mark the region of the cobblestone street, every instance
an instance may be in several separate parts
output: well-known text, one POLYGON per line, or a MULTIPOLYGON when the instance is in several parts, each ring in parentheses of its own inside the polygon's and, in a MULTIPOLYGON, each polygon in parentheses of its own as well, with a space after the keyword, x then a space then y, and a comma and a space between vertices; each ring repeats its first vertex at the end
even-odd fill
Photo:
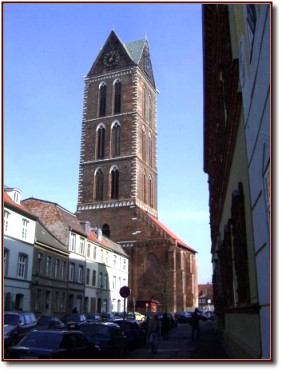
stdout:
POLYGON ((152 354, 149 344, 146 346, 129 353, 127 360, 135 360, 139 359, 146 360, 185 360, 189 361, 193 360, 210 359, 215 360, 228 359, 215 330, 212 321, 201 322, 200 338, 196 340, 191 340, 190 336, 191 332, 191 328, 189 324, 179 324, 178 327, 171 330, 167 342, 160 337, 157 354, 152 354))

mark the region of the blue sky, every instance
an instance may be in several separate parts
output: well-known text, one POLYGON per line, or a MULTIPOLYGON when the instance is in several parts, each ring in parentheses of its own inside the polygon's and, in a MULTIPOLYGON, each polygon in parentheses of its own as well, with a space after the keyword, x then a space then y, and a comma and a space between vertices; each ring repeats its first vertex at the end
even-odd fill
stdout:
POLYGON ((21 189, 24 198, 35 197, 57 203, 75 213, 77 203, 79 163, 84 84, 83 77, 87 74, 113 27, 122 42, 131 42, 147 35, 157 88, 160 92, 158 96, 158 206, 160 221, 198 252, 199 283, 211 282, 212 269, 211 265, 207 175, 203 171, 203 91, 202 36, 201 4, 152 3, 142 4, 84 4, 80 3, 58 4, 9 4, 4 5, 4 169, 4 185, 21 189))

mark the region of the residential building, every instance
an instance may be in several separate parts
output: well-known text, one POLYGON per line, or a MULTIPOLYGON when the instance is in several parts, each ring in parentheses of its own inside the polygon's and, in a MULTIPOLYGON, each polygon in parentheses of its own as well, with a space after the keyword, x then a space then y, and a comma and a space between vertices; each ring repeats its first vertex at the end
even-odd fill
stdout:
POLYGON ((32 285, 31 294, 32 292, 32 310, 37 316, 44 315, 54 315, 60 317, 64 315, 67 310, 68 284, 68 274, 69 252, 68 246, 62 244, 46 229, 40 221, 37 221, 36 226, 33 260, 32 285))
POLYGON ((131 290, 130 303, 138 302, 139 307, 145 307, 146 302, 161 303, 163 310, 177 311, 196 306, 198 301, 197 286, 197 272, 196 251, 178 237, 161 223, 158 218, 157 195, 157 93, 147 38, 123 44, 113 30, 98 55, 85 79, 84 104, 82 128, 78 202, 76 215, 80 221, 87 220, 102 230, 104 235, 121 245, 129 257, 129 286, 131 290))
POLYGON ((32 269, 33 253, 33 247, 35 239, 35 230, 37 217, 27 209, 21 201, 21 190, 14 188, 5 188, 3 195, 4 202, 3 225, 4 243, 2 255, 4 259, 3 265, 4 287, 4 310, 23 310, 30 311, 32 307, 31 296, 32 269))
POLYGON ((203 4, 204 91, 204 170, 209 175, 210 209, 210 224, 211 228, 214 298, 218 329, 222 332, 226 348, 231 358, 253 359, 262 358, 267 359, 271 358, 271 306, 270 287, 271 283, 270 212, 270 171, 271 167, 270 154, 270 113, 271 91, 270 87, 271 15, 271 3, 260 3, 256 4, 203 4))

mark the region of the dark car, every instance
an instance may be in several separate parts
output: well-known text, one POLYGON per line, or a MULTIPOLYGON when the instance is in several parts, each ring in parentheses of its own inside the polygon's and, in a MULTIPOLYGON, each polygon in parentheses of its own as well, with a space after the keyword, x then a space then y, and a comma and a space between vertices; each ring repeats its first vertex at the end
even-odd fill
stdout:
POLYGON ((99 346, 101 352, 102 358, 122 358, 126 351, 126 339, 122 333, 121 329, 118 325, 110 322, 103 322, 99 323, 92 322, 94 323, 85 323, 81 325, 80 330, 86 337, 88 341, 95 344, 99 346))
POLYGON ((8 348, 6 355, 7 359, 97 359, 100 355, 98 347, 90 343, 80 331, 34 330, 26 335, 17 345, 8 348))
POLYGON ((37 323, 36 317, 33 313, 29 312, 4 312, 4 344, 5 348, 12 345, 17 344, 25 335, 36 327, 37 323))
POLYGON ((86 316, 86 321, 89 322, 101 322, 101 317, 99 313, 88 313, 86 316))
POLYGON ((39 319, 36 326, 36 329, 62 329, 66 327, 66 326, 59 318, 55 316, 44 315, 39 318, 39 319))
POLYGON ((128 349, 131 350, 135 349, 141 346, 146 344, 146 332, 140 325, 136 320, 128 320, 116 319, 114 323, 118 324, 126 336, 127 340, 128 349))
POLYGON ((64 316, 62 322, 70 329, 79 329, 80 325, 85 322, 86 322, 86 316, 83 314, 70 314, 64 316))
POLYGON ((109 313, 103 312, 99 315, 101 316, 101 320, 104 322, 110 322, 115 320, 115 315, 113 313, 109 313))
POLYGON ((182 311, 184 312, 176 312, 175 315, 176 320, 177 318, 178 323, 188 323, 191 316, 192 315, 188 312, 182 311))

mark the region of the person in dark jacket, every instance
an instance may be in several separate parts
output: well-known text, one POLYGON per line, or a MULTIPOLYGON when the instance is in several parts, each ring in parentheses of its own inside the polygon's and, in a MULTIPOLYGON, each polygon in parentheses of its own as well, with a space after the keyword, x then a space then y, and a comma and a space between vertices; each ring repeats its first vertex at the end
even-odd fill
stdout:
POLYGON ((191 321, 190 321, 192 328, 191 337, 192 341, 195 337, 195 335, 198 340, 199 338, 199 334, 200 330, 199 325, 200 317, 198 309, 196 308, 194 312, 192 314, 191 321))

